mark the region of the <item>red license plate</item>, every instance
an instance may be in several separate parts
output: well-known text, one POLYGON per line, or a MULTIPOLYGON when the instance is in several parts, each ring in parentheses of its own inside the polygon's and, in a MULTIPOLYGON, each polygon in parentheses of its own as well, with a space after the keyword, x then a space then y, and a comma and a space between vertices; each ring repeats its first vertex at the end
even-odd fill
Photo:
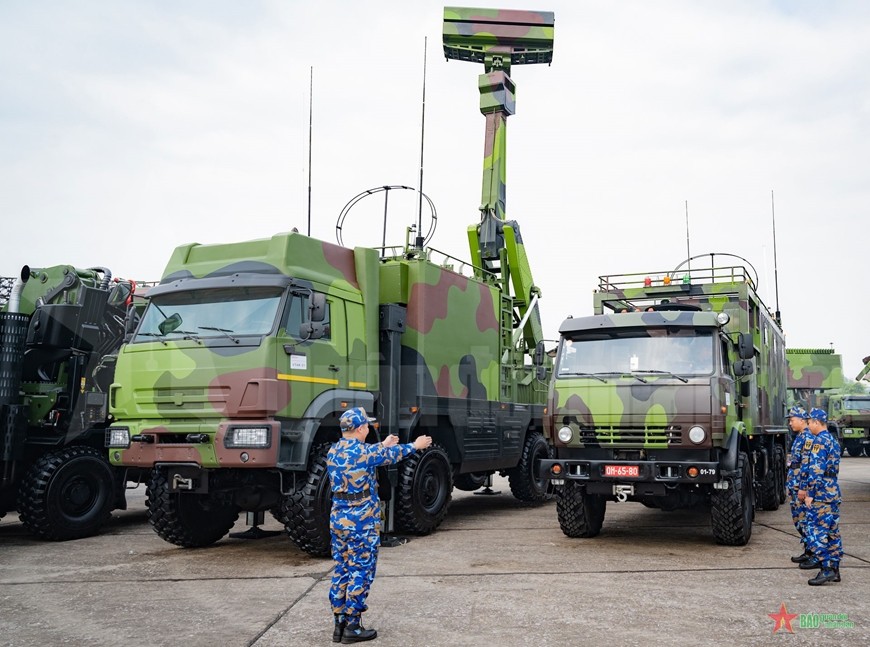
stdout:
POLYGON ((632 477, 636 478, 639 477, 639 465, 604 465, 604 477, 632 477))

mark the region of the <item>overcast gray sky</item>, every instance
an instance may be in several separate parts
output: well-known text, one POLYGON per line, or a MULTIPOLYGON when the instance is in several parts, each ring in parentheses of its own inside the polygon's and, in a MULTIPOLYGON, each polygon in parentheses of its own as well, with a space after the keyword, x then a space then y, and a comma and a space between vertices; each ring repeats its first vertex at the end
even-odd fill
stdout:
MULTIPOLYGON (((429 37, 424 190, 437 206, 438 227, 431 245, 467 260, 466 227, 479 219, 484 121, 478 110, 477 77, 483 66, 443 60, 440 41, 443 3, 396 1, 32 1, 2 0, 0 4, 0 199, 3 275, 14 275, 22 265, 108 266, 117 276, 157 280, 174 246, 189 242, 212 243, 263 237, 307 225, 309 72, 314 66, 313 235, 333 242, 341 208, 360 191, 388 184, 417 185, 424 38, 429 37)), ((669 271, 686 257, 686 201, 692 254, 729 251, 750 260, 758 271, 762 297, 775 308, 771 191, 775 198, 780 309, 789 347, 834 347, 843 355, 845 375, 854 378, 870 350, 867 278, 868 138, 870 131, 870 4, 862 0, 657 0, 498 0, 470 6, 552 10, 556 18, 553 66, 516 66, 517 114, 508 120, 507 214, 520 223, 539 288, 545 329, 552 338, 565 315, 589 315, 599 274, 669 271)), ((370 197, 351 210, 344 231, 344 244, 380 245, 383 201, 370 197)), ((416 219, 416 199, 391 193, 389 244, 404 242, 403 228, 416 219)))

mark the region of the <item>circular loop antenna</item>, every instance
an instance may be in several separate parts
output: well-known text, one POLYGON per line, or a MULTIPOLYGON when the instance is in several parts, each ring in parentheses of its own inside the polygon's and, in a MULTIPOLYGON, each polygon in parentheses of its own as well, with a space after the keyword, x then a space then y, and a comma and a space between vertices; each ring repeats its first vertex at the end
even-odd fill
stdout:
POLYGON ((759 286, 758 274, 756 268, 746 259, 738 255, 732 253, 714 252, 689 257, 676 266, 668 275, 673 279, 678 278, 678 273, 683 266, 687 266, 694 260, 705 258, 709 259, 711 268, 715 267, 715 256, 721 256, 731 257, 741 260, 752 272, 753 276, 749 277, 753 282, 752 287, 757 290, 759 286))
POLYGON ((344 246, 342 232, 345 219, 352 208, 364 198, 384 192, 385 194, 384 231, 386 231, 386 219, 387 217, 386 208, 389 191, 394 190, 410 190, 421 195, 428 205, 430 212, 430 226, 423 240, 423 246, 429 243, 434 234, 437 224, 437 213, 433 201, 424 193, 419 191, 413 187, 402 185, 387 185, 366 190, 358 194, 348 201, 342 209, 338 217, 336 225, 336 239, 339 245, 344 246))

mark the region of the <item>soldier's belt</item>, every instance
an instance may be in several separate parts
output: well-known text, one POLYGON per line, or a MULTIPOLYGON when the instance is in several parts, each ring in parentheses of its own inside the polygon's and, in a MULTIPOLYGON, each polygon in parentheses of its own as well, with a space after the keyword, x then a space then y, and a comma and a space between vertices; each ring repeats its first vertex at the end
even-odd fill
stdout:
POLYGON ((340 491, 334 492, 332 494, 333 498, 335 499, 347 501, 355 501, 364 499, 370 497, 370 490, 366 489, 366 490, 359 492, 352 493, 340 491))

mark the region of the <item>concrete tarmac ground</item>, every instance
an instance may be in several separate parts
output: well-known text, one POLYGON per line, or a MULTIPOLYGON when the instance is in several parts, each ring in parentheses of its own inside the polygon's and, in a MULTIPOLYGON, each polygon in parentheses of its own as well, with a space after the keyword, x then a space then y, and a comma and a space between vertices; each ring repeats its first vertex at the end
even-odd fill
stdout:
MULTIPOLYGON (((800 549, 786 504, 776 511, 758 513, 748 547, 718 547, 712 540, 706 511, 661 512, 633 503, 609 504, 603 532, 595 539, 569 539, 559 529, 554 503, 526 508, 511 496, 506 479, 496 479, 497 496, 478 496, 456 490, 449 515, 438 531, 394 548, 383 548, 364 623, 380 632, 373 646, 519 645, 855 645, 870 644, 870 458, 845 458, 841 464, 842 507, 841 526, 845 549, 841 583, 812 588, 805 583, 816 571, 799 571, 788 559, 800 549), (801 627, 801 622, 824 621, 820 614, 845 614, 852 628, 801 627), (793 617, 790 627, 773 632, 782 604, 793 617)), ((129 493, 130 509, 117 513, 101 536, 61 544, 30 539, 13 513, 0 521, 0 645, 183 646, 190 647, 331 645, 331 616, 327 599, 332 560, 309 558, 283 536, 255 540, 225 539, 206 549, 180 549, 161 540, 146 522, 142 489, 129 493)), ((264 529, 278 529, 278 523, 269 518, 264 529)), ((234 531, 245 530, 243 514, 234 531)))

